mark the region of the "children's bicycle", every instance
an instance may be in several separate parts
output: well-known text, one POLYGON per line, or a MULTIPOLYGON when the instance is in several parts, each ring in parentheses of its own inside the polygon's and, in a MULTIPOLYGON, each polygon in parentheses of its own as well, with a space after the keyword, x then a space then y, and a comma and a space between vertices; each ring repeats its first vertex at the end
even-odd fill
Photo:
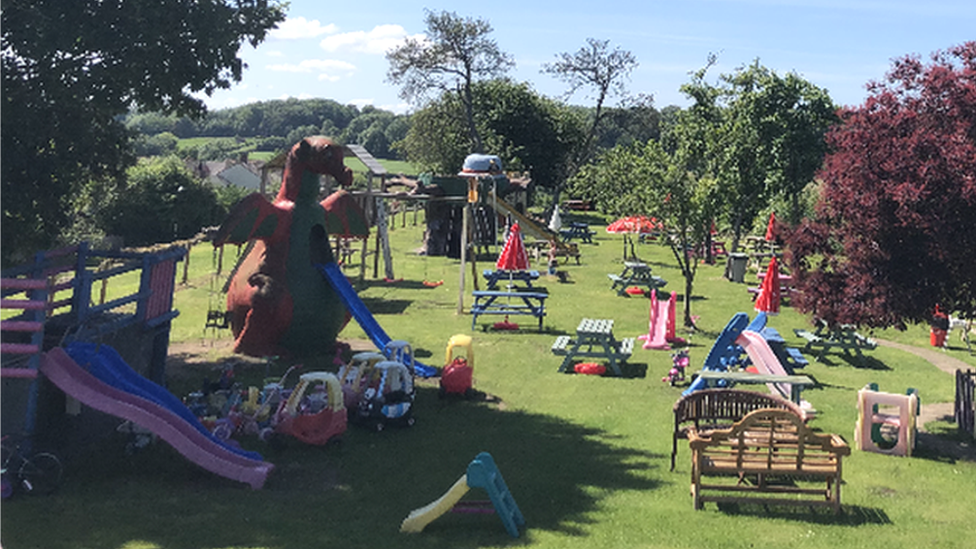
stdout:
POLYGON ((0 472, 2 479, 2 498, 7 499, 18 491, 45 495, 52 493, 57 490, 61 483, 63 472, 63 467, 59 459, 53 454, 45 452, 26 454, 23 449, 23 439, 15 442, 8 436, 3 436, 1 449, 2 453, 2 468, 0 472))

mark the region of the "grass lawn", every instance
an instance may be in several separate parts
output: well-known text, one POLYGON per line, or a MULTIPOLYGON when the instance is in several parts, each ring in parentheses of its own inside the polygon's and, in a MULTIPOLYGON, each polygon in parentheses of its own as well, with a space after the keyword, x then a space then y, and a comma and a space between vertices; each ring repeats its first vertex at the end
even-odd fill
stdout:
MULTIPOLYGON (((855 451, 844 461, 843 514, 803 507, 715 506, 694 512, 689 494, 690 458, 686 443, 679 447, 677 470, 669 472, 673 404, 682 390, 660 381, 670 367, 669 352, 636 350, 622 378, 557 374, 560 359, 548 351, 556 335, 571 334, 582 317, 613 318, 617 337, 632 337, 647 331, 649 300, 612 293, 607 275, 621 270, 621 237, 598 230, 593 244, 581 244, 582 265, 562 265, 567 281, 541 279, 549 292, 544 333, 536 333, 534 319, 511 318, 524 326, 522 332, 471 331, 471 315, 457 315, 459 262, 445 258, 417 256, 423 229, 407 224, 390 232, 397 284, 369 279, 359 293, 389 335, 410 341, 421 360, 438 366, 452 334, 470 333, 475 341, 474 384, 483 397, 472 401, 439 400, 435 381, 421 382, 415 407, 417 422, 413 428, 369 432, 350 427, 339 447, 309 447, 292 440, 284 449, 273 449, 252 438, 241 441, 277 466, 263 490, 254 491, 193 466, 162 442, 128 457, 111 433, 89 445, 70 465, 62 491, 50 497, 23 497, 3 502, 2 544, 9 548, 149 549, 286 548, 326 547, 467 548, 517 546, 545 548, 768 547, 830 548, 971 547, 976 533, 976 462, 953 459, 921 443, 913 459, 855 451), (437 499, 463 474, 469 461, 480 451, 490 451, 528 522, 520 538, 512 539, 494 515, 448 514, 430 524, 422 534, 399 534, 398 527, 408 513, 437 499), (444 280, 442 287, 425 287, 423 280, 444 280)), ((819 431, 839 433, 853 445, 857 390, 871 381, 894 393, 917 387, 924 405, 953 400, 953 377, 910 353, 880 346, 863 365, 852 364, 835 354, 802 370, 819 384, 803 394, 820 412, 810 424, 819 431)), ((181 397, 218 369, 230 334, 203 331, 207 308, 220 306, 214 256, 207 245, 195 247, 175 304, 181 313, 172 326, 173 347, 205 357, 202 362, 171 371, 170 389, 181 397)), ((745 286, 724 280, 721 266, 700 266, 691 303, 701 331, 690 335, 692 370, 698 370, 717 333, 737 311, 755 314, 745 286)), ((685 287, 668 249, 648 243, 637 251, 676 292, 685 287)), ((809 319, 787 307, 769 322, 795 346, 802 346, 792 328, 809 328, 809 319)), ((901 332, 887 331, 869 335, 920 347, 928 346, 927 325, 901 332)), ((954 425, 940 421, 927 425, 944 440, 958 441, 954 425)), ((976 366, 954 335, 948 355, 976 366)), ((257 364, 238 373, 244 381, 263 377, 266 366, 257 364)), ((354 321, 341 334, 344 339, 366 338, 354 321)), ((471 269, 466 272, 465 309, 471 305, 471 269)), ((235 250, 227 248, 223 273, 230 271, 235 250)), ((330 357, 306 361, 306 370, 329 362, 330 357)), ((481 326, 501 318, 481 317, 481 326)))

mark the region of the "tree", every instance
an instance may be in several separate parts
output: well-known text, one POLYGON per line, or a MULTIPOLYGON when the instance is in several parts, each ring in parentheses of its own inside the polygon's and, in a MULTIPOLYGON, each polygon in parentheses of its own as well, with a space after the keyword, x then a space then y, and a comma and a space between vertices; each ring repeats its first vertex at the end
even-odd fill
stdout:
POLYGON ((464 110, 464 119, 470 140, 471 152, 484 152, 483 144, 476 126, 472 86, 477 79, 500 77, 513 66, 514 62, 510 56, 499 49, 495 41, 487 37, 493 29, 485 19, 460 18, 455 12, 442 12, 426 11, 425 21, 427 29, 426 39, 407 38, 404 44, 389 51, 386 56, 390 66, 387 75, 388 82, 401 86, 400 97, 408 101, 418 103, 430 97, 431 93, 456 93, 464 110))
POLYGON ((732 251, 736 251, 743 232, 751 228, 757 216, 777 195, 786 198, 791 206, 788 219, 796 223, 801 216, 800 197, 820 166, 826 149, 824 136, 830 125, 836 122, 835 109, 827 93, 792 73, 782 78, 756 61, 729 74, 720 75, 717 86, 704 81, 707 71, 718 59, 712 54, 705 67, 694 74, 691 81, 680 88, 696 104, 682 113, 683 123, 676 128, 685 135, 666 135, 667 147, 676 151, 678 141, 690 148, 684 156, 686 166, 700 177, 706 175, 718 181, 725 203, 724 212, 733 231, 732 251))
POLYGON ((795 306, 831 324, 846 323, 883 328, 930 320, 935 305, 972 319, 976 310, 976 183, 976 42, 970 42, 932 55, 930 65, 911 55, 895 62, 885 81, 868 84, 869 96, 863 105, 841 111, 842 123, 827 134, 830 150, 821 173, 822 189, 815 219, 807 220, 789 237, 794 275, 799 290, 795 306))
POLYGON ((170 156, 141 162, 128 170, 125 186, 105 197, 95 212, 96 224, 107 234, 124 236, 127 246, 140 246, 193 237, 202 227, 218 224, 223 216, 214 190, 207 185, 195 179, 177 156, 170 156))
POLYGON ((578 161, 577 165, 581 165, 587 161, 592 152, 597 132, 605 114, 603 110, 606 101, 613 96, 626 96, 624 81, 639 63, 631 52, 617 48, 611 51, 609 47, 610 41, 587 38, 587 44, 574 54, 564 53, 557 54, 557 61, 543 65, 542 71, 568 83, 570 87, 566 94, 567 98, 582 88, 592 88, 595 95, 595 111, 588 134, 587 145, 578 161))
POLYGON ((602 211, 616 217, 638 215, 655 217, 664 223, 668 236, 660 241, 671 249, 685 280, 684 326, 694 327, 691 305, 697 266, 696 257, 686 251, 698 248, 704 241, 716 199, 714 179, 699 178, 682 166, 676 156, 669 155, 657 140, 618 146, 601 154, 596 161, 585 165, 571 180, 573 195, 599 202, 602 211), (649 201, 648 196, 660 197, 649 201))
MULTIPOLYGON (((474 83, 472 94, 475 107, 481 114, 478 118, 477 127, 488 150, 504 159, 506 169, 530 171, 534 182, 544 187, 552 187, 566 177, 566 167, 582 141, 583 132, 581 119, 565 106, 541 96, 524 83, 515 83, 504 78, 474 83)), ((469 151, 461 116, 462 108, 456 94, 446 93, 439 99, 412 115, 410 128, 406 137, 396 145, 408 160, 427 170, 442 174, 457 173, 469 151)))
POLYGON ((52 245, 68 220, 69 203, 77 187, 93 178, 119 180, 135 158, 129 153, 128 134, 118 118, 134 106, 146 111, 173 112, 186 115, 205 112, 205 104, 196 94, 213 92, 241 79, 244 64, 237 55, 243 41, 257 46, 271 28, 284 19, 284 7, 273 0, 220 0, 190 3, 173 0, 5 0, 0 15, 3 95, 2 140, 2 189, 3 193, 2 260, 23 259, 29 252, 52 245))

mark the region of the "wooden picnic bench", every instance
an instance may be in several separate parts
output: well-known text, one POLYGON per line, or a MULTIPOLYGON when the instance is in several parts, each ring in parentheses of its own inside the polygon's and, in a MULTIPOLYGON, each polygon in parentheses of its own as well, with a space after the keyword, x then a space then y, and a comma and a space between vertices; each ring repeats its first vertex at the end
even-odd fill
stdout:
POLYGON ((612 281, 611 289, 617 289, 618 296, 626 294, 626 289, 632 286, 646 286, 649 291, 661 288, 667 284, 666 280, 658 276, 653 275, 649 266, 644 263, 638 262, 624 262, 624 268, 620 275, 611 273, 606 276, 612 281))
POLYGON ((472 331, 476 326, 478 315, 529 315, 538 318, 538 330, 542 331, 545 313, 545 301, 549 294, 537 288, 532 291, 501 291, 489 290, 472 292, 475 300, 470 310, 472 317, 472 331))
POLYGON ((754 373, 741 371, 704 370, 696 374, 704 380, 706 387, 714 387, 721 381, 746 384, 766 384, 771 390, 799 405, 801 401, 800 396, 802 389, 816 384, 810 377, 802 375, 783 375, 754 373))
POLYGON ((700 433, 721 428, 727 428, 750 412, 764 408, 779 408, 791 411, 804 418, 804 412, 797 404, 775 395, 737 389, 702 389, 681 397, 673 406, 674 426, 671 459, 671 470, 674 471, 678 438, 687 438, 688 432, 693 431, 700 433))
POLYGON ((878 346, 875 341, 856 332, 852 325, 841 325, 831 330, 821 321, 814 332, 801 329, 794 329, 794 333, 807 342, 802 352, 808 353, 817 351, 816 361, 820 362, 829 350, 836 349, 841 349, 845 355, 858 361, 864 360, 862 350, 873 350, 878 346))
POLYGON ((560 235, 565 242, 569 242, 576 237, 585 243, 592 243, 592 239, 596 232, 590 230, 588 223, 572 222, 567 227, 560 230, 560 235))
POLYGON ((719 502, 829 506, 837 513, 841 507, 842 457, 850 454, 850 448, 839 435, 815 433, 805 424, 803 418, 790 410, 767 408, 752 411, 728 428, 702 433, 690 431, 688 435, 692 456, 692 480, 691 487, 694 509, 700 510, 705 502, 719 502), (825 487, 810 487, 809 482, 825 482, 825 487))
POLYGON ((609 363, 610 369, 618 376, 623 375, 618 364, 627 360, 633 352, 635 338, 625 338, 621 340, 616 340, 612 332, 613 320, 595 319, 584 318, 577 327, 575 339, 568 336, 558 336, 550 349, 554 355, 565 357, 558 370, 560 372, 566 372, 577 358, 583 358, 606 359, 609 363))

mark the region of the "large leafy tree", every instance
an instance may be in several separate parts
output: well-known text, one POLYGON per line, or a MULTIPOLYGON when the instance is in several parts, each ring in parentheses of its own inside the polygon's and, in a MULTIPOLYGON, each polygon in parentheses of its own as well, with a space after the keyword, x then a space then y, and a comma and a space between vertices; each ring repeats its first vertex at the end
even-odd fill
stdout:
POLYGON ((842 111, 843 123, 828 134, 831 151, 825 159, 821 198, 815 218, 801 225, 790 239, 799 294, 796 305, 829 323, 849 323, 881 328, 928 320, 936 304, 971 318, 976 312, 976 139, 976 42, 970 42, 933 55, 928 65, 914 55, 896 61, 884 81, 869 84, 870 95, 863 105, 842 111))
MULTIPOLYGON (((475 107, 479 113, 476 122, 479 133, 483 136, 487 150, 504 158, 506 169, 530 171, 534 182, 544 187, 552 187, 566 177, 566 167, 584 140, 583 120, 572 110, 535 92, 526 84, 503 79, 475 82, 472 94, 475 107)), ((411 116, 411 128, 405 138, 397 144, 398 149, 412 162, 430 171, 445 174, 457 172, 469 150, 464 125, 460 116, 463 108, 456 94, 446 93, 411 116)))
POLYGON ((186 2, 175 0, 4 0, 0 13, 3 96, 2 139, 2 190, 3 194, 2 259, 18 259, 33 250, 51 245, 68 222, 69 202, 77 186, 91 179, 120 179, 134 159, 129 152, 128 133, 117 119, 133 106, 152 111, 199 114, 206 110, 197 93, 210 93, 241 79, 244 66, 238 55, 242 43, 259 44, 271 28, 284 19, 284 6, 269 0, 216 0, 205 2, 186 2))
POLYGON ((499 48, 496 42, 489 37, 492 27, 487 20, 461 17, 454 12, 442 11, 426 11, 426 35, 425 39, 407 38, 403 44, 387 52, 387 59, 390 65, 387 75, 389 82, 401 86, 400 96, 406 100, 419 104, 433 97, 438 97, 445 93, 455 93, 464 109, 464 118, 472 152, 484 152, 484 146, 475 122, 473 85, 477 80, 502 76, 514 65, 513 59, 499 48))

